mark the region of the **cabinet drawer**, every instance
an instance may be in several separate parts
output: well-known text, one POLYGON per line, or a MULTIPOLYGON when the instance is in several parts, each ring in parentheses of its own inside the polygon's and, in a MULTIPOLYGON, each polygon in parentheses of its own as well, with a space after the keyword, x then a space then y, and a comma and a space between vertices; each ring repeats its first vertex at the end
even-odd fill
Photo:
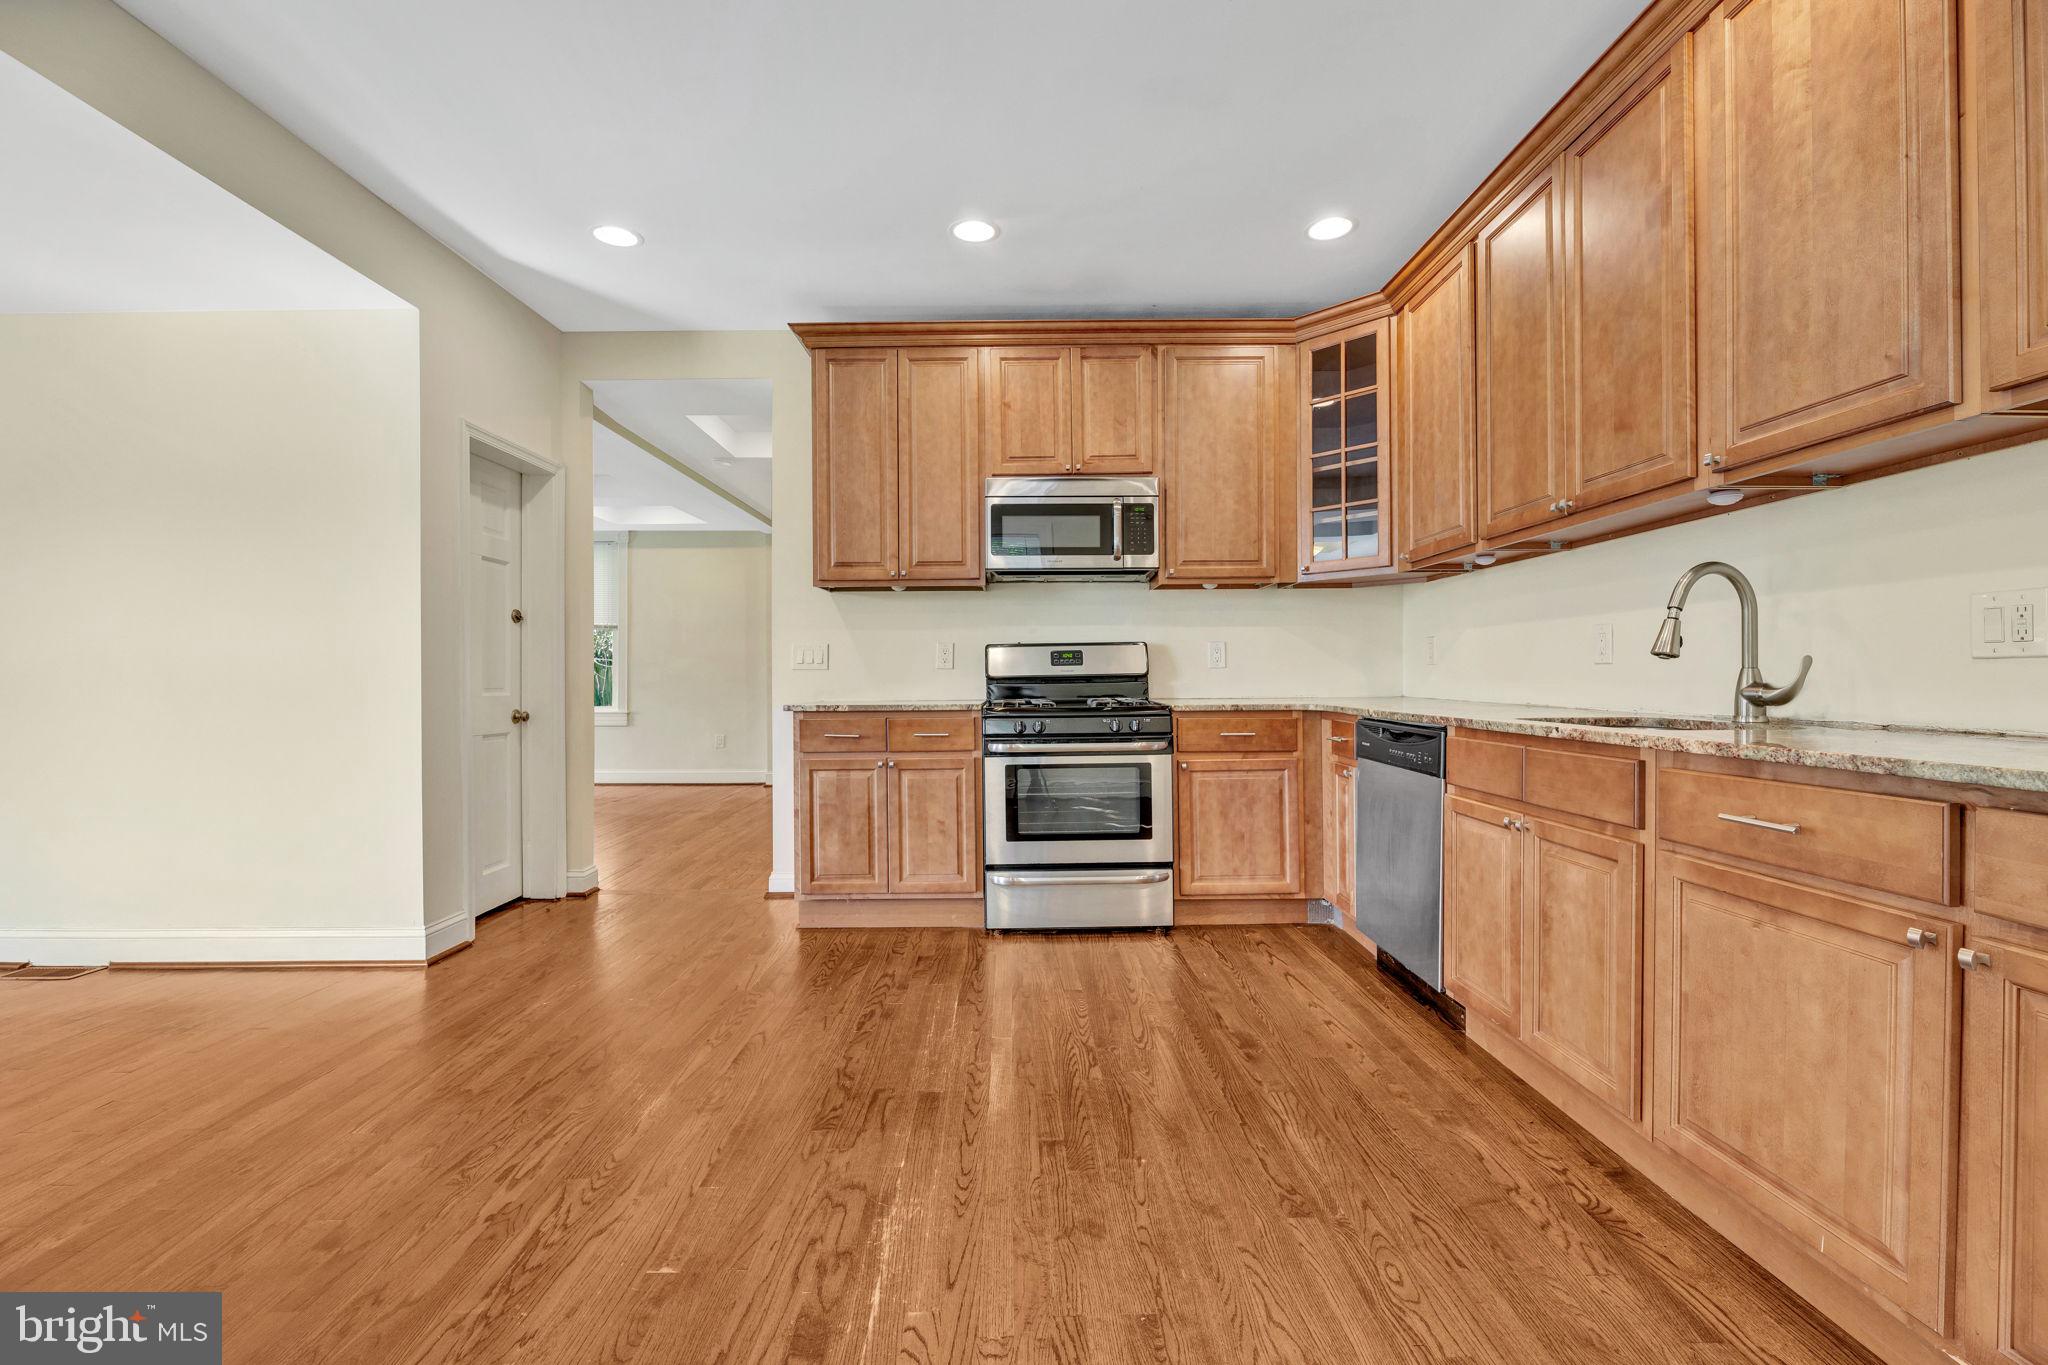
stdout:
POLYGON ((896 752, 968 751, 979 747, 979 718, 974 712, 925 712, 887 717, 888 750, 896 752))
POLYGON ((1660 838, 1856 885, 1943 904, 1957 903, 1956 855, 1957 807, 1945 803, 1785 781, 1673 768, 1659 774, 1656 832, 1660 838))
POLYGON ((1975 808, 1968 815, 1966 885, 1969 904, 1978 910, 2048 930, 2048 815, 1975 808))
POLYGON ((1524 752, 1524 800, 1532 805, 1575 814, 1619 825, 1642 827, 1642 761, 1632 755, 1604 756, 1531 747, 1524 752))
POLYGON ((1297 713, 1221 713, 1176 715, 1176 748, 1183 753, 1217 753, 1250 752, 1275 753, 1299 751, 1301 743, 1301 716, 1297 713))
POLYGON ((1453 733, 1448 744, 1446 773, 1448 783, 1461 789, 1483 792, 1513 800, 1523 800, 1525 788, 1525 749, 1522 745, 1474 739, 1453 733))
POLYGON ((1356 722, 1349 716, 1323 716, 1314 731, 1321 736, 1319 747, 1328 754, 1341 758, 1350 759, 1356 757, 1356 722))
POLYGON ((800 714, 797 719, 796 743, 799 752, 812 753, 880 752, 886 748, 885 730, 887 718, 878 712, 821 712, 800 714))

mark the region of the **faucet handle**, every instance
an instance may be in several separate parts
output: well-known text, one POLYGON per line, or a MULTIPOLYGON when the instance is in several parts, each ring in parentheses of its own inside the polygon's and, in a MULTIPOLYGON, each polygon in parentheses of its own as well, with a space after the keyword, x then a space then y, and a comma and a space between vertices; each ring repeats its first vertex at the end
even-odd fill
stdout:
POLYGON ((1802 689, 1810 671, 1813 660, 1811 655, 1803 656, 1797 676, 1790 684, 1780 687, 1774 687, 1762 682, 1748 684, 1739 689, 1742 699, 1755 705, 1767 707, 1784 705, 1795 699, 1802 689))

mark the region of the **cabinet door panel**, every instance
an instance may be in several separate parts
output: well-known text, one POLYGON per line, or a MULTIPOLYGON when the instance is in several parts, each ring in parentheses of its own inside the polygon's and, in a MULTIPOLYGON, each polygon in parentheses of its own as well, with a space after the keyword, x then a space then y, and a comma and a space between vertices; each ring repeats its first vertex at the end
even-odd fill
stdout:
POLYGON ((899 390, 900 577, 910 581, 976 583, 982 580, 980 457, 980 392, 979 353, 971 348, 949 349, 909 349, 898 353, 899 390))
POLYGON ((1507 811, 1461 798, 1450 798, 1446 804, 1444 894, 1445 982, 1447 994, 1509 1032, 1519 1034, 1521 1025, 1521 928, 1525 864, 1522 841, 1507 811))
POLYGON ((1566 490, 1561 423, 1563 266, 1558 219, 1559 195, 1555 168, 1545 172, 1481 230, 1476 245, 1479 465, 1482 535, 1501 536, 1551 519, 1566 490))
POLYGON ((1979 1359, 2048 1365, 2048 950, 1973 937, 1972 948, 1991 957, 1991 963, 1966 974, 1964 1133, 1967 1181, 1963 1328, 1979 1359))
POLYGON ((2048 379, 2048 0, 1980 0, 1973 15, 1979 36, 1977 91, 1984 357, 1989 386, 1999 390, 2048 379))
POLYGON ((897 353, 891 350, 850 350, 830 352, 817 359, 814 368, 814 579, 821 586, 890 580, 897 566, 897 353))
POLYGON ((928 893, 970 895, 980 892, 982 868, 979 809, 979 759, 971 754, 891 758, 889 768, 891 889, 898 894, 928 893))
POLYGON ((1955 1102, 1954 925, 1676 855, 1659 856, 1653 1137, 1849 1274, 1937 1330, 1945 1330, 1955 1102), (1914 926, 1937 935, 1930 947, 1912 946, 1905 933, 1914 926))
POLYGON ((1405 305, 1398 334, 1402 360, 1398 370, 1397 400, 1402 417, 1399 468, 1402 525, 1402 561, 1418 563, 1470 547, 1475 541, 1474 485, 1477 453, 1475 416, 1473 254, 1468 247, 1405 305))
POLYGON ((1525 1042, 1543 1058, 1632 1121, 1639 1113, 1640 1041, 1641 848, 1638 844, 1540 821, 1530 821, 1525 952, 1525 1042))
POLYGON ((1702 131, 1700 390, 1712 448, 1736 465, 1951 404, 1958 398, 1955 123, 1949 0, 1869 0, 1851 5, 1804 0, 1727 0, 1699 29, 1699 125, 1702 131))
POLYGON ((798 765, 799 861, 798 890, 805 895, 874 895, 887 891, 886 820, 887 786, 884 758, 801 758, 798 765))
POLYGON ((1154 435, 1157 413, 1155 358, 1151 348, 1143 346, 1093 346, 1074 350, 1074 463, 1084 475, 1111 476, 1150 474, 1154 469, 1154 435))
POLYGON ((1190 758, 1179 762, 1175 795, 1177 895, 1187 897, 1283 897, 1303 894, 1300 762, 1297 754, 1259 758, 1190 758))
POLYGON ((1325 759, 1325 789, 1326 815, 1324 831, 1324 892, 1327 899, 1348 917, 1356 918, 1356 762, 1348 759, 1325 759))
POLYGON ((1177 582, 1271 582, 1277 570, 1275 501, 1277 494, 1277 353, 1272 347, 1190 346, 1164 348, 1161 361, 1164 396, 1162 491, 1166 527, 1165 574, 1177 582))
POLYGON ((996 476, 1045 476, 1069 473, 1073 464, 1072 431, 1071 353, 1066 347, 996 347, 985 352, 987 403, 985 442, 989 474, 996 476))
POLYGON ((1692 478, 1696 467, 1693 396, 1693 290, 1689 200, 1691 47, 1689 37, 1638 82, 1567 151, 1564 164, 1565 344, 1565 439, 1569 496, 1581 510, 1692 478))

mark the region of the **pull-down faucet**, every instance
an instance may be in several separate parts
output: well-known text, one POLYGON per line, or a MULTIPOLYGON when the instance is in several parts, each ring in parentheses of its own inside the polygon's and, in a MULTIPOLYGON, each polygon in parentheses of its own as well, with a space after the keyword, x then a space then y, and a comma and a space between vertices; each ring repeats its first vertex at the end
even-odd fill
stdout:
POLYGON ((1737 726, 1761 725, 1769 719, 1765 708, 1787 704, 1798 695, 1810 671, 1812 656, 1803 656, 1798 675, 1791 684, 1777 688, 1763 682, 1758 665, 1757 599, 1751 584, 1741 571, 1722 561, 1707 561, 1688 569, 1676 583, 1667 604, 1667 615, 1652 647, 1652 654, 1663 659, 1678 659, 1682 648, 1681 615, 1691 589, 1704 576, 1721 576, 1733 584, 1741 606, 1742 651, 1741 666, 1735 688, 1734 721, 1737 726))

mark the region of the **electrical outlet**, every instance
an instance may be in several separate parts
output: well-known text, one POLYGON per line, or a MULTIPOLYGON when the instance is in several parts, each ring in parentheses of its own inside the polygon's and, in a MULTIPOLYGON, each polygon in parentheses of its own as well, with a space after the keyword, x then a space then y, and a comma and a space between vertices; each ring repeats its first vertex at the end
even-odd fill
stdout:
POLYGON ((1436 637, 1432 635, 1425 637, 1424 646, 1425 664, 1432 667, 1437 663, 1436 642, 1436 637))
POLYGON ((812 645, 796 645, 792 647, 792 668, 798 670, 829 670, 829 645, 821 644, 812 645))
POLYGON ((1226 642, 1218 640, 1207 641, 1206 647, 1208 667, 1212 669, 1221 669, 1227 667, 1227 657, 1226 642))
POLYGON ((2048 639, 2043 638, 2039 624, 2048 595, 2048 589, 2035 588, 1975 594, 1971 599, 1971 654, 1976 658, 2048 657, 2048 639))
POLYGON ((1612 624, 1602 624, 1596 626, 1594 636, 1593 661, 1594 665, 1612 665, 1614 661, 1614 637, 1612 624))
POLYGON ((718 732, 713 735, 713 748, 716 750, 723 750, 727 748, 727 734, 723 732, 718 732))
POLYGON ((936 643, 934 668, 941 670, 951 670, 955 668, 955 651, 954 642, 944 641, 936 643))

